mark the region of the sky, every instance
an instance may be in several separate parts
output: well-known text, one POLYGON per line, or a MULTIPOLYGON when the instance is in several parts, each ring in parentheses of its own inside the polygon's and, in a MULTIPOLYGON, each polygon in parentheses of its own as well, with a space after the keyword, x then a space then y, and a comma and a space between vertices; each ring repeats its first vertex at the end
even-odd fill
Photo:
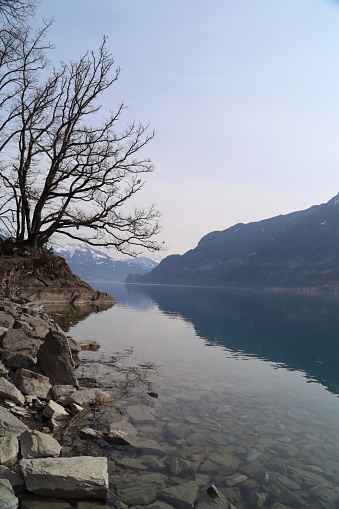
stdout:
POLYGON ((35 16, 37 26, 43 18, 54 19, 48 38, 55 46, 51 57, 53 62, 74 60, 87 51, 98 48, 103 35, 108 35, 108 46, 121 72, 120 77, 103 101, 103 109, 111 109, 123 100, 129 106, 123 117, 127 123, 134 119, 150 125, 156 134, 147 151, 155 166, 155 172, 146 176, 145 186, 135 201, 139 205, 155 204, 162 213, 163 230, 158 239, 168 247, 161 255, 181 254, 196 246, 201 237, 212 231, 225 229, 237 223, 247 223, 303 209, 326 202, 339 192, 339 0, 95 0, 42 0, 35 16))

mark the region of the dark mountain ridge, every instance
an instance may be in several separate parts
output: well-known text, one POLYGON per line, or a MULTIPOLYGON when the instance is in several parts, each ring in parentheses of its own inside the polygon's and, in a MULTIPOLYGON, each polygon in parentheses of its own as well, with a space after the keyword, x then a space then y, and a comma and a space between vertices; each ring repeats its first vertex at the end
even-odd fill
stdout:
POLYGON ((177 284, 211 286, 283 288, 339 288, 339 194, 326 203, 313 206, 305 210, 246 224, 237 224, 225 230, 212 232, 203 237, 195 248, 182 255, 173 255, 166 258, 150 272, 142 276, 129 276, 126 282, 135 282, 157 284, 177 284))

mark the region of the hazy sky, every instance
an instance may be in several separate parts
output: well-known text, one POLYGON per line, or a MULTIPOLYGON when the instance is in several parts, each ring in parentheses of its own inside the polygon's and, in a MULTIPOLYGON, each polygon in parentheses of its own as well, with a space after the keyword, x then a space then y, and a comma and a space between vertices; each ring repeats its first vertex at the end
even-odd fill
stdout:
POLYGON ((240 222, 251 222, 309 207, 327 201, 339 191, 339 1, 324 0, 98 0, 41 0, 36 18, 54 18, 55 22, 49 33, 49 40, 57 46, 52 56, 57 60, 77 59, 85 50, 98 48, 102 35, 107 35, 109 48, 122 71, 120 79, 104 102, 107 109, 123 100, 130 106, 125 114, 126 121, 134 119, 150 124, 157 134, 147 151, 156 166, 155 172, 149 176, 138 202, 146 205, 154 202, 163 214, 162 222, 164 230, 158 239, 167 243, 168 249, 164 254, 182 253, 194 247, 202 236, 213 230, 221 230, 240 222))

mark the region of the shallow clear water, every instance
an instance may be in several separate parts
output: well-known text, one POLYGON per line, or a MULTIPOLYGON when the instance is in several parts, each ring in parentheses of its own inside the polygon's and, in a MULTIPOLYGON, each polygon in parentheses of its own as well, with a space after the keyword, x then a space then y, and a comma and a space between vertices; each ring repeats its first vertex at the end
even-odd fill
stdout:
MULTIPOLYGON (((145 457, 144 467, 151 471, 160 471, 166 474, 169 483, 192 481, 197 473, 209 476, 209 482, 214 482, 237 508, 253 508, 261 506, 252 493, 261 492, 264 507, 273 507, 278 501, 289 507, 335 508, 336 488, 339 483, 339 300, 335 295, 301 294, 198 288, 149 286, 91 283, 93 287, 111 293, 119 302, 111 309, 90 315, 70 329, 73 339, 93 339, 100 342, 101 348, 96 352, 84 352, 81 357, 87 362, 78 368, 80 376, 91 378, 114 394, 123 413, 127 414, 146 437, 154 439, 172 456, 177 456, 192 464, 191 470, 169 467, 168 463, 151 462, 145 457), (131 413, 131 407, 152 410, 142 418, 131 413), (247 479, 236 482, 234 474, 246 475, 247 479), (246 485, 249 478, 258 484, 256 488, 246 485)), ((116 458, 125 459, 126 450, 118 450, 116 458)), ((106 415, 104 420, 109 422, 111 417, 106 415)))

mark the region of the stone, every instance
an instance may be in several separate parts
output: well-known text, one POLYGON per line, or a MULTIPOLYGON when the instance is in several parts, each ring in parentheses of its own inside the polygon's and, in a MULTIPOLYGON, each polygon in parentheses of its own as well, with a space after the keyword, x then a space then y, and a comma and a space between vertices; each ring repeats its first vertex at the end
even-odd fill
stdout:
POLYGON ((56 457, 60 456, 61 450, 61 445, 52 436, 45 433, 40 432, 35 430, 24 432, 20 437, 20 446, 21 454, 23 458, 31 458, 52 457, 56 457))
POLYGON ((0 437, 13 436, 18 436, 29 428, 17 418, 4 408, 0 406, 0 437))
MULTIPOLYGON (((98 500, 95 501, 91 500, 79 500, 81 501, 77 501, 74 507, 74 509, 102 509, 110 507, 113 507, 107 505, 103 502, 98 500)), ((114 507, 117 509, 128 509, 128 506, 125 505, 120 502, 121 506, 124 506, 122 507, 118 507, 120 506, 116 503, 118 502, 117 500, 114 507)))
POLYGON ((19 501, 17 497, 15 495, 12 487, 8 479, 0 479, 0 509, 17 509, 19 505, 19 501))
POLYGON ((6 368, 4 364, 0 361, 0 377, 7 377, 9 372, 8 368, 6 368))
POLYGON ((0 464, 7 466, 12 466, 16 463, 19 452, 19 446, 17 437, 13 436, 9 436, 5 437, 0 437, 0 464))
POLYGON ((129 445, 137 449, 144 454, 163 456, 167 455, 159 443, 154 440, 143 437, 138 435, 138 431, 132 424, 122 418, 121 420, 111 423, 108 433, 105 433, 104 438, 106 442, 115 445, 129 445))
POLYGON ((58 399, 69 395, 77 390, 73 385, 53 385, 51 389, 51 394, 53 398, 57 401, 58 399))
POLYGON ((92 340, 81 340, 77 342, 79 346, 82 351, 95 351, 99 350, 100 346, 100 343, 96 341, 92 340))
POLYGON ((43 416, 47 418, 48 419, 57 419, 55 420, 61 419, 64 417, 68 417, 68 414, 64 407, 60 405, 52 400, 50 400, 46 406, 43 411, 43 416))
POLYGON ((123 467, 135 470, 147 470, 147 466, 143 463, 141 459, 135 458, 125 457, 127 458, 122 458, 119 462, 123 467))
POLYGON ((35 365, 36 361, 31 355, 27 354, 12 352, 9 350, 4 350, 1 355, 1 358, 4 365, 11 368, 24 368, 29 369, 35 365))
POLYGON ((30 413, 29 411, 24 408, 20 407, 15 405, 16 406, 11 406, 10 409, 11 413, 12 413, 18 417, 24 418, 22 417, 29 417, 30 413))
POLYGON ((95 440, 104 438, 103 437, 103 433, 100 431, 95 430, 89 427, 88 427, 81 429, 79 432, 79 437, 82 439, 90 439, 95 440))
POLYGON ((20 498, 20 509, 71 509, 71 505, 65 500, 55 498, 45 497, 38 496, 29 494, 24 496, 20 498))
POLYGON ((200 494, 194 509, 236 509, 216 487, 214 484, 205 490, 200 494))
POLYGON ((112 395, 107 392, 97 388, 87 388, 78 390, 72 393, 67 396, 58 398, 58 402, 59 402, 66 406, 70 405, 74 403, 83 407, 90 406, 103 406, 112 404, 114 401, 112 395))
POLYGON ((232 475, 225 478, 226 485, 231 487, 241 483, 242 482, 248 479, 247 476, 239 473, 236 473, 232 475))
POLYGON ((102 457, 80 456, 79 457, 63 458, 51 458, 21 459, 20 464, 28 491, 32 492, 39 495, 73 499, 76 498, 107 498, 108 494, 108 469, 107 458, 102 457))
POLYGON ((193 474, 195 469, 195 464, 192 462, 188 460, 182 458, 170 456, 167 460, 167 463, 169 467, 171 474, 177 476, 183 474, 193 474))
POLYGON ((52 386, 49 381, 49 378, 36 372, 25 369, 18 369, 15 373, 14 378, 14 382, 17 388, 25 395, 34 395, 42 399, 46 399, 52 386))
POLYGON ((148 505, 154 502, 157 496, 158 492, 164 488, 164 481, 162 475, 157 473, 130 473, 129 471, 125 471, 121 474, 114 475, 110 477, 110 484, 116 487, 116 493, 122 502, 128 505, 148 505))
POLYGON ((151 412, 151 408, 145 405, 129 405, 126 410, 128 415, 129 415, 133 422, 140 424, 142 423, 146 423, 150 421, 154 421, 155 419, 154 415, 151 412))
POLYGON ((262 509, 266 500, 268 495, 267 493, 259 492, 254 492, 256 493, 251 493, 248 499, 248 500, 252 509, 262 509))
POLYGON ((81 406, 75 403, 71 403, 69 407, 71 411, 73 414, 77 414, 84 410, 84 407, 81 406))
POLYGON ((35 357, 39 348, 41 344, 41 341, 37 339, 29 337, 24 331, 23 329, 9 329, 6 333, 2 339, 2 347, 13 352, 31 355, 33 357, 35 357))
POLYGON ((47 375, 52 385, 57 385, 64 384, 78 386, 78 381, 75 372, 75 367, 68 343, 67 337, 62 333, 55 331, 51 331, 46 335, 44 343, 40 347, 37 354, 38 365, 44 375, 47 375))
POLYGON ((15 472, 14 472, 7 467, 3 465, 0 465, 0 479, 8 479, 15 493, 24 491, 26 488, 23 478, 19 473, 15 472))
POLYGON ((25 401, 25 397, 24 396, 13 384, 3 377, 0 377, 0 398, 4 398, 9 399, 13 401, 17 404, 19 405, 23 405, 25 401))
POLYGON ((198 493, 199 485, 196 481, 188 481, 188 482, 167 488, 159 493, 159 498, 161 498, 168 502, 178 509, 191 509, 194 507, 194 503, 198 493))
POLYGON ((300 489, 300 485, 297 483, 292 479, 286 476, 279 476, 278 479, 281 483, 289 489, 298 490, 300 489))

